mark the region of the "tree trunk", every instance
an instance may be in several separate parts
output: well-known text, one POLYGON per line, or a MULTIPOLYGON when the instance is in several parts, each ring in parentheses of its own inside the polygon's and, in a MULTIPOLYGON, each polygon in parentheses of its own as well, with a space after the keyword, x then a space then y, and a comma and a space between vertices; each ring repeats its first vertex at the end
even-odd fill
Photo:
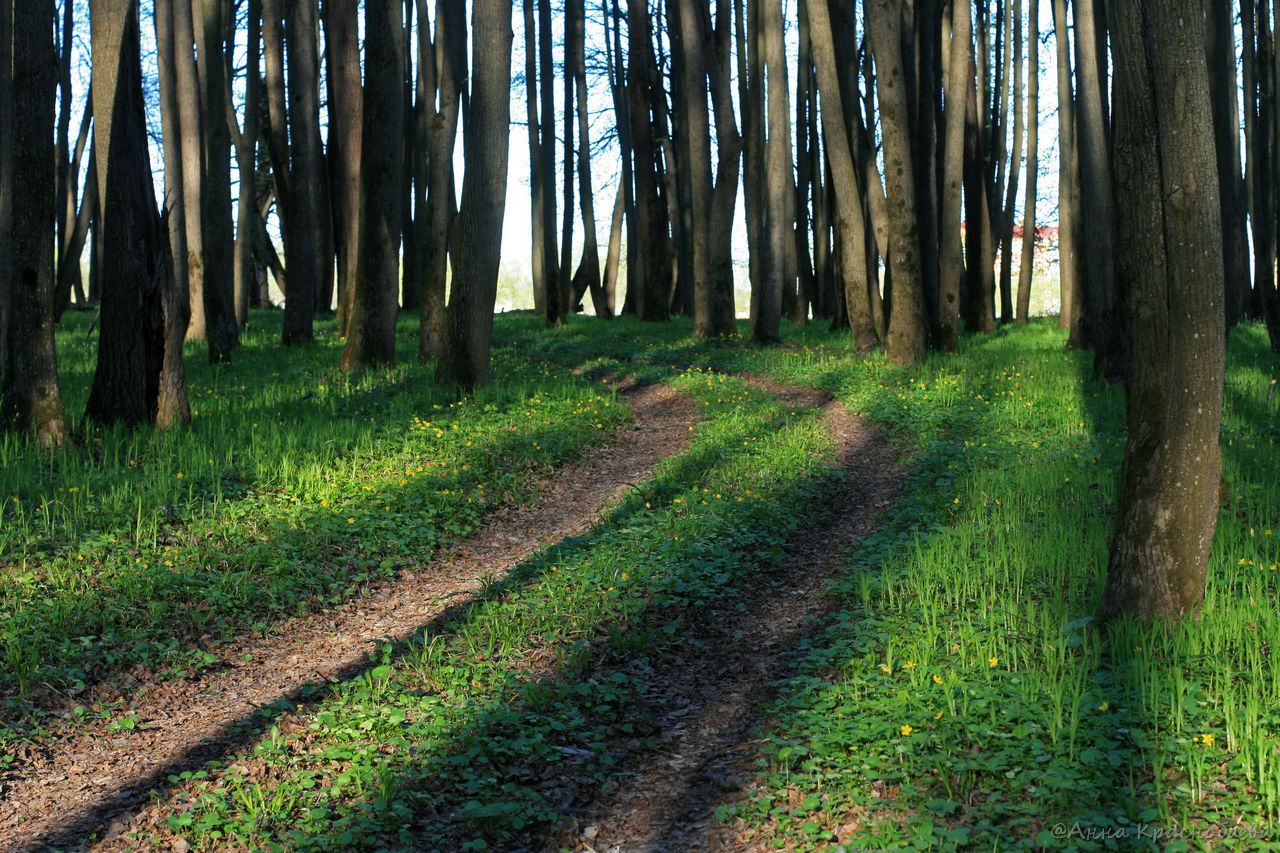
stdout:
POLYGON ((173 276, 166 227, 155 205, 144 112, 137 8, 133 0, 101 0, 91 10, 94 77, 92 85, 95 119, 95 150, 101 186, 103 269, 98 359, 85 416, 98 423, 177 425, 189 421, 182 356, 182 342, 187 326, 188 301, 173 276))
POLYGON ((1012 255, 1014 216, 1022 157, 1022 148, 1024 128, 1022 91, 1023 87, 1022 39, 1021 34, 1021 0, 1013 0, 1011 10, 1012 24, 1009 35, 1013 52, 1013 90, 1016 94, 1013 103, 1015 112, 1012 149, 1007 159, 1008 164, 1005 202, 999 234, 1001 263, 998 289, 1000 294, 1000 323, 1010 323, 1014 317, 1012 286, 1012 255))
POLYGON ((1085 342, 1095 350, 1095 373, 1113 382, 1123 381, 1128 369, 1122 320, 1123 306, 1115 285, 1113 236, 1115 228, 1111 187, 1112 183, 1109 143, 1110 134, 1105 85, 1105 37, 1095 25, 1095 10, 1101 0, 1076 0, 1073 4, 1075 23, 1076 72, 1078 83, 1076 119, 1078 152, 1081 172, 1080 186, 1083 240, 1080 255, 1084 277, 1085 312, 1083 329, 1085 342))
POLYGON ((241 329, 247 326, 250 295, 254 288, 255 271, 253 259, 254 234, 258 227, 258 214, 256 194, 257 158, 262 84, 259 67, 261 48, 261 0, 249 0, 248 11, 247 57, 243 127, 236 142, 236 157, 241 178, 238 205, 236 236, 234 250, 235 266, 233 284, 236 322, 241 329))
POLYGON ((421 362, 439 358, 445 335, 445 301, 451 233, 456 216, 455 183, 453 160, 461 97, 467 76, 467 57, 465 5, 461 0, 438 0, 436 8, 436 36, 433 62, 438 70, 432 75, 439 90, 440 111, 431 110, 428 143, 429 183, 427 205, 427 233, 421 249, 425 264, 422 307, 420 318, 418 353, 421 362))
POLYGON ((1027 124, 1027 181, 1024 210, 1021 263, 1017 296, 1016 323, 1027 324, 1034 271, 1034 255, 1036 240, 1036 213, 1038 166, 1039 50, 1038 2, 1028 2, 1028 37, 1027 124))
POLYGON ((637 281, 636 310, 639 320, 664 321, 669 317, 671 282, 670 267, 665 263, 667 225, 659 195, 659 165, 654 143, 654 133, 649 94, 656 80, 648 9, 641 2, 628 5, 628 62, 627 97, 634 170, 637 243, 636 254, 644 259, 643 276, 637 281))
POLYGON ((1076 173, 1076 128, 1070 56, 1066 17, 1067 0, 1053 0, 1053 12, 1057 50, 1057 81, 1059 108, 1059 194, 1058 213, 1059 227, 1060 327, 1068 328, 1070 346, 1081 346, 1083 331, 1081 321, 1084 305, 1084 297, 1076 250, 1076 234, 1080 219, 1079 206, 1079 192, 1076 173))
POLYGON ((757 80, 754 109, 763 110, 767 135, 764 142, 759 257, 759 281, 753 289, 750 320, 751 338, 758 343, 775 343, 779 341, 783 291, 787 287, 785 250, 788 233, 790 207, 787 194, 794 194, 791 177, 789 92, 786 83, 781 0, 757 0, 760 22, 756 43, 762 74, 757 80))
POLYGON ((362 83, 358 34, 358 0, 325 0, 323 16, 327 48, 326 52, 330 131, 328 151, 331 177, 330 181, 338 280, 339 325, 343 335, 349 334, 352 311, 352 301, 357 289, 360 227, 360 168, 362 153, 362 83))
POLYGON ((5 136, 12 136, 11 179, 0 179, 0 196, 8 196, 11 214, 7 252, 0 256, 8 281, 7 345, 0 398, 0 426, 20 430, 45 447, 60 446, 68 440, 68 428, 61 399, 54 342, 53 298, 55 194, 54 102, 57 62, 52 4, 19 0, 12 3, 12 71, 11 100, 12 123, 6 125, 5 136))
POLYGON ((187 289, 190 302, 187 340, 202 340, 206 335, 204 300, 204 213, 203 194, 205 189, 202 114, 200 102, 200 82, 194 54, 195 42, 194 5, 199 0, 173 0, 174 67, 177 86, 178 119, 182 164, 181 178, 183 186, 181 197, 183 208, 182 220, 186 234, 186 253, 187 289))
POLYGON ((400 15, 400 0, 367 0, 365 7, 365 85, 362 104, 363 122, 359 185, 359 225, 357 276, 347 337, 340 368, 349 372, 390 365, 394 362, 396 317, 399 292, 399 239, 401 194, 404 162, 403 52, 399 43, 403 27, 400 15))
POLYGON ((552 16, 550 0, 538 0, 538 88, 540 100, 540 128, 539 159, 530 166, 540 171, 542 205, 538 212, 543 239, 542 246, 545 290, 544 301, 548 324, 563 325, 567 315, 566 297, 561 290, 562 282, 557 258, 555 178, 555 143, 554 70, 552 46, 552 16))
POLYGON ((1111 19, 1116 88, 1114 136, 1118 241, 1127 249, 1119 258, 1118 277, 1131 296, 1132 371, 1128 386, 1128 435, 1106 586, 1097 614, 1102 621, 1124 614, 1141 620, 1176 619, 1200 614, 1209 551, 1218 515, 1221 468, 1219 437, 1224 380, 1223 275, 1220 206, 1200 0, 1116 1, 1111 19))
POLYGON ((319 145, 319 97, 317 83, 316 0, 284 0, 287 10, 285 18, 285 38, 288 63, 288 120, 290 145, 289 168, 289 202, 283 207, 286 265, 288 273, 282 340, 286 346, 311 342, 314 338, 313 321, 316 304, 317 286, 321 275, 328 274, 328 266, 322 252, 321 237, 322 160, 319 145))
POLYGON ((489 383, 490 345, 499 266, 507 178, 512 44, 511 0, 474 0, 472 15, 472 53, 474 65, 464 127, 464 160, 466 164, 456 234, 450 253, 454 275, 446 322, 447 342, 436 372, 436 382, 469 389, 489 383))
POLYGON ((1207 59, 1209 70, 1220 195, 1222 208, 1225 302, 1225 322, 1230 329, 1242 316, 1244 296, 1249 280, 1246 210, 1240 164, 1239 105, 1237 96, 1234 24, 1234 3, 1229 0, 1205 0, 1207 59))
POLYGON ((924 357, 926 336, 919 252, 919 223, 916 215, 914 181, 909 135, 907 90, 903 69, 901 30, 904 0, 874 0, 866 5, 867 38, 876 64, 884 150, 885 189, 889 236, 885 254, 892 277, 892 304, 889 312, 886 354, 890 361, 902 364, 916 363, 924 357))
POLYGON ((566 74, 571 75, 574 82, 577 104, 578 155, 577 159, 579 202, 583 222, 584 242, 582 259, 573 277, 572 302, 577 305, 585 293, 590 292, 594 311, 597 317, 611 317, 613 312, 612 303, 606 296, 601 283, 601 273, 591 169, 588 98, 585 62, 585 5, 583 0, 575 0, 567 5, 572 14, 568 19, 568 43, 572 53, 567 59, 566 74))
MULTIPOLYGON (((10 261, 12 257, 11 240, 14 217, 13 188, 15 157, 13 133, 0 133, 0 390, 7 385, 11 283, 14 266, 10 261)), ((1 2, 0 7, 0 127, 13 128, 15 118, 13 96, 13 2, 1 2)))
POLYGON ((202 121, 204 152, 204 187, 201 195, 204 233, 204 279, 203 302, 210 363, 229 362, 233 351, 239 346, 238 327, 235 318, 234 285, 234 232, 231 208, 230 161, 230 135, 226 117, 229 106, 227 102, 228 76, 223 39, 226 28, 223 11, 223 0, 199 0, 203 20, 199 50, 200 59, 198 67, 202 94, 202 121))
POLYGON ((952 0, 952 26, 944 105, 944 130, 943 179, 940 208, 938 347, 942 352, 953 352, 958 348, 959 336, 961 286, 965 276, 965 264, 961 230, 963 189, 966 98, 972 85, 973 54, 970 0, 952 0))
POLYGON ((73 294, 77 308, 87 308, 80 265, 88 236, 91 214, 96 202, 97 185, 91 150, 86 166, 86 183, 83 196, 79 196, 78 190, 80 169, 86 147, 90 146, 92 111, 90 101, 84 111, 76 145, 65 166, 63 209, 64 223, 62 227, 57 260, 54 310, 56 322, 71 302, 73 294))
POLYGON ((837 287, 843 291, 848 323, 857 352, 872 350, 878 343, 868 298, 867 264, 865 255, 866 225, 863 213, 863 201, 849 139, 845 107, 850 94, 842 92, 835 52, 828 0, 808 0, 806 6, 819 92, 822 96, 823 108, 820 116, 824 143, 829 165, 829 181, 832 191, 831 218, 835 234, 837 287))

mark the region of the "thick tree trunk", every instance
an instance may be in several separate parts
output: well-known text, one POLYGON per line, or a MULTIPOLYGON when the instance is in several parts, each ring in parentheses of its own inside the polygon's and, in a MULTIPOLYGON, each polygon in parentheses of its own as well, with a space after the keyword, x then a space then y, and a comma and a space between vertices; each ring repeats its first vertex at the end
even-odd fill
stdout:
POLYGON ((447 343, 436 373, 437 383, 472 388, 489 383, 490 347, 499 265, 507 178, 512 44, 511 0, 474 0, 472 15, 472 54, 474 63, 464 129, 464 159, 466 163, 456 236, 450 252, 454 274, 446 324, 447 343))
POLYGON ((366 61, 359 187, 360 235, 358 239, 357 276, 347 337, 340 368, 349 372, 393 364, 400 275, 399 238, 401 194, 404 162, 403 53, 399 43, 402 32, 400 0, 367 0, 365 7, 365 47, 366 61))
POLYGON ((172 0, 174 49, 173 58, 177 84, 176 93, 182 165, 181 179, 183 186, 181 197, 183 208, 182 221, 185 229, 187 288, 190 304, 187 340, 202 340, 206 335, 204 300, 204 212, 203 195, 205 187, 204 177, 203 118, 200 106, 200 83, 194 54, 195 40, 194 5, 199 0, 172 0))
POLYGON ((669 317, 671 273, 666 257, 667 224, 659 191, 660 172, 651 111, 650 93, 656 81, 650 21, 647 8, 641 3, 631 3, 627 10, 628 32, 627 96, 634 169, 636 224, 636 256, 643 258, 643 276, 636 280, 635 309, 640 320, 665 321, 669 317))
MULTIPOLYGON (((15 156, 13 133, 0 133, 0 390, 7 384, 11 287, 14 265, 9 261, 12 257, 12 227, 14 216, 13 188, 15 156)), ((13 75, 13 2, 1 2, 0 7, 0 127, 14 128, 13 75)))
POLYGON ((762 73, 758 80, 754 109, 763 110, 766 129, 763 156, 763 181, 760 207, 761 219, 757 286, 753 287, 750 319, 751 339, 758 343, 775 343, 779 341, 783 291, 788 285, 786 278, 786 248, 790 208, 788 196, 795 195, 791 177, 789 92, 786 83, 781 0, 757 0, 760 17, 757 45, 762 73))
POLYGON ((12 138, 10 179, 0 178, 0 197, 8 196, 9 222, 7 251, 0 260, 7 267, 0 288, 8 284, 5 364, 0 392, 0 426, 16 429, 34 438, 42 446, 59 446, 68 440, 68 428, 61 398, 54 345, 53 290, 54 279, 55 155, 53 132, 57 58, 53 35, 53 4, 17 0, 12 5, 12 101, 5 108, 11 110, 12 121, 2 133, 12 138))
POLYGON ((876 64, 883 139, 886 200, 889 234, 886 257, 892 280, 892 305, 889 313, 886 354, 890 361, 903 364, 919 362, 925 354, 926 335, 919 251, 919 223, 916 215, 914 182, 909 133, 907 94, 901 49, 903 0, 874 0, 866 5, 867 38, 876 64))
POLYGON ((189 421, 182 356, 182 339, 187 326, 186 308, 189 304, 173 275, 165 223, 156 208, 149 160, 143 100, 137 8, 133 0, 101 0, 92 8, 93 80, 95 151, 101 184, 103 265, 98 359, 85 416, 98 423, 177 425, 189 421))
POLYGON ((1053 0, 1053 12, 1057 50, 1057 69, 1059 144, 1059 194, 1058 213, 1059 229, 1060 327, 1069 328, 1069 345, 1081 347, 1083 331, 1081 320, 1084 307, 1084 294, 1077 254, 1077 230, 1080 224, 1079 191, 1077 180, 1075 103, 1067 28, 1067 0, 1053 0))
POLYGON ((1128 436, 1105 591, 1097 612, 1102 621, 1124 614, 1143 620, 1198 617, 1203 598, 1207 562, 1218 513, 1221 464, 1219 437, 1224 379, 1223 263, 1216 159, 1200 0, 1116 1, 1111 19, 1116 88, 1115 159, 1118 240, 1127 250, 1119 257, 1118 276, 1131 297, 1132 372, 1128 385, 1128 436))
POLYGON ((547 322, 553 325, 563 325, 567 316, 567 297, 561 289, 562 283, 557 256, 555 174, 556 170, 553 43, 552 38, 552 15, 550 0, 538 0, 538 62, 539 122, 540 138, 537 161, 530 168, 540 170, 541 194, 541 206, 538 213, 542 235, 542 245, 545 293, 544 300, 547 322))

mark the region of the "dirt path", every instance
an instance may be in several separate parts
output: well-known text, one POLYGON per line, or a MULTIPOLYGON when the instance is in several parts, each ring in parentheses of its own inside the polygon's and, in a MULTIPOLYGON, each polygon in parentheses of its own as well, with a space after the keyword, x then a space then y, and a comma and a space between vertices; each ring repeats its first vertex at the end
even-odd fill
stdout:
MULTIPOLYGON (((249 750, 261 734, 254 709, 283 700, 306 707, 305 687, 350 676, 365 666, 365 653, 384 637, 405 638, 473 599, 484 578, 502 574, 538 548, 587 531, 620 493, 647 478, 657 462, 684 449, 699 407, 669 389, 654 385, 626 392, 635 420, 618 442, 554 473, 535 507, 500 509, 485 528, 424 569, 374 588, 372 596, 282 625, 266 638, 250 638, 224 652, 226 670, 194 680, 158 683, 146 677, 119 685, 119 696, 141 723, 129 733, 71 727, 44 752, 20 756, 24 766, 0 781, 0 850, 26 853, 73 846, 81 839, 96 835, 95 851, 128 849, 126 832, 159 826, 163 811, 146 804, 171 789, 168 776, 249 750)), ((648 659, 646 680, 654 686, 635 713, 652 720, 653 737, 620 762, 623 772, 600 791, 583 784, 574 793, 563 820, 535 849, 569 849, 583 853, 646 853, 751 849, 751 844, 713 816, 717 804, 741 796, 754 771, 754 731, 764 722, 756 710, 772 696, 772 685, 788 673, 799 640, 820 630, 833 605, 824 595, 825 584, 840 572, 842 559, 898 495, 897 462, 881 436, 824 394, 751 380, 796 410, 820 408, 848 478, 838 494, 817 509, 810 525, 788 546, 786 559, 753 578, 750 600, 726 600, 694 614, 679 643, 648 659)))
POLYGON ((877 516, 896 501, 899 493, 898 461, 878 432, 847 412, 842 405, 813 392, 756 382, 796 408, 820 407, 848 478, 837 495, 816 513, 807 529, 793 539, 780 566, 764 568, 753 580, 751 601, 727 600, 701 614, 701 621, 688 624, 679 643, 648 663, 653 667, 648 679, 655 689, 645 696, 645 710, 652 714, 658 745, 623 759, 624 773, 601 791, 584 791, 572 808, 573 815, 544 846, 548 850, 567 848, 580 853, 674 853, 754 850, 753 844, 714 816, 717 805, 750 794, 745 788, 755 771, 755 730, 764 723, 757 709, 773 696, 773 685, 788 674, 800 640, 821 630, 834 605, 825 594, 826 583, 840 574, 844 556, 874 528, 877 516))
POLYGON ((503 507, 494 514, 484 528, 423 569, 372 588, 372 594, 333 610, 294 619, 274 629, 267 637, 249 637, 222 650, 221 669, 190 680, 155 681, 147 672, 123 675, 110 698, 140 722, 131 732, 74 724, 50 738, 46 748, 25 748, 0 779, 0 850, 10 853, 63 848, 93 834, 108 843, 137 825, 152 794, 169 789, 169 777, 252 746, 259 728, 254 709, 282 701, 305 705, 305 688, 358 671, 383 637, 406 638, 472 599, 486 577, 499 575, 545 545, 587 532, 619 494, 650 476, 654 464, 685 449, 690 428, 698 419, 698 406, 663 385, 623 389, 635 419, 614 444, 593 451, 580 462, 555 471, 533 507, 503 507))

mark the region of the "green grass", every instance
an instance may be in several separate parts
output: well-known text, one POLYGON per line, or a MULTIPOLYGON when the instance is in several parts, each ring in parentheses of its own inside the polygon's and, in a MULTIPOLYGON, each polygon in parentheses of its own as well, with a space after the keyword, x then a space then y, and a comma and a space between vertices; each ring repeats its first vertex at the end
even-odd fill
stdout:
MULTIPOLYGON (((1260 328, 1237 328, 1231 343, 1223 434, 1225 490, 1202 621, 1163 629, 1121 624, 1101 636, 1090 621, 1101 587, 1125 426, 1120 392, 1089 379, 1090 355, 1068 351, 1050 320, 965 342, 961 352, 908 369, 856 357, 822 324, 786 328, 783 348, 694 341, 687 321, 658 325, 579 318, 550 331, 536 317, 497 318, 494 389, 458 401, 442 395, 410 358, 413 329, 405 327, 401 368, 348 383, 334 370, 339 344, 328 329, 314 348, 282 352, 268 334, 250 338, 233 371, 216 373, 190 359, 195 425, 171 435, 91 435, 82 452, 42 457, 8 439, 1 450, 8 501, 0 528, 0 647, 10 710, 45 682, 71 694, 139 662, 184 669, 201 665, 201 636, 217 637, 350 596, 364 581, 423 563, 441 543, 474 528, 497 499, 528 499, 526 473, 574 455, 622 422, 625 408, 586 376, 603 371, 672 382, 705 405, 689 451, 668 461, 588 535, 559 543, 488 585, 479 599, 405 645, 372 648, 365 673, 339 685, 311 689, 306 727, 275 726, 281 708, 262 709, 255 747, 173 780, 171 826, 203 849, 507 849, 560 820, 548 777, 599 787, 652 732, 633 712, 651 685, 644 666, 706 603, 755 595, 751 580, 835 487, 830 445, 814 412, 793 413, 734 376, 743 370, 828 390, 887 429, 905 455, 905 497, 849 557, 831 621, 802 645, 770 716, 753 793, 718 810, 765 842, 785 849, 1280 849, 1280 663, 1272 644, 1280 634, 1280 428, 1264 397, 1280 366, 1260 328)), ((70 411, 82 409, 90 361, 71 328, 60 342, 70 411)))

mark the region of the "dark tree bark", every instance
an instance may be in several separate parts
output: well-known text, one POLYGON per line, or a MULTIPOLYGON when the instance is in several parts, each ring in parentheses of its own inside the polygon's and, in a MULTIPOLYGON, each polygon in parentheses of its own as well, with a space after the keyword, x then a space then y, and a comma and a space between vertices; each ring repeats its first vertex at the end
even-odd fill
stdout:
POLYGON ((234 284, 234 229, 232 220, 230 171, 231 139, 226 117, 230 106, 227 100, 228 76, 224 38, 227 28, 224 18, 224 0, 199 0, 202 18, 198 71, 202 90, 204 162, 202 201, 204 235, 204 282, 203 303, 210 363, 229 362, 233 351, 239 347, 238 327, 235 317, 234 284))
POLYGON ((282 340, 286 346, 314 340, 313 322, 319 278, 330 273, 322 249, 321 226, 322 162, 319 144, 319 98, 317 82, 316 0, 283 0, 287 11, 285 18, 285 39, 288 62, 289 191, 289 201, 284 207, 285 252, 288 274, 282 340))
POLYGON ((635 192, 636 228, 636 256, 644 258, 643 276, 636 280, 636 313, 640 320, 665 321, 670 316, 671 269, 664 261, 666 257, 667 223, 659 193, 660 172, 659 159, 654 143, 655 136, 649 95, 658 80, 653 55, 651 24, 646 4, 632 1, 627 10, 628 32, 627 94, 635 192))
POLYGON ((584 242, 582 259, 573 276, 571 304, 577 306, 585 293, 590 292, 594 311, 597 317, 611 317, 613 312, 612 303, 603 290, 602 283, 591 168, 588 99, 585 58, 585 5, 583 0, 572 0, 566 6, 568 43, 566 65, 566 73, 573 80, 577 106, 577 172, 579 196, 579 206, 583 220, 584 242))
POLYGON ((56 271, 55 300, 55 320, 59 320, 63 311, 70 305, 73 297, 77 308, 89 308, 84 288, 80 264, 88 237, 92 212, 97 202, 97 184, 91 149, 86 167, 87 174, 83 196, 79 192, 79 175, 86 148, 91 148, 92 109, 90 101, 84 110, 77 141, 64 167, 60 237, 56 271))
POLYGON ((241 176, 234 255, 235 267, 233 285, 236 322, 241 329, 248 324, 248 309, 256 275, 253 258, 254 234, 259 227, 256 193, 257 156, 260 129, 260 115, 262 84, 260 72, 262 0, 248 0, 245 95, 243 127, 234 140, 238 167, 241 176))
POLYGON ((555 215, 556 211, 555 186, 555 140, 554 69, 552 49, 552 18, 550 0, 538 0, 538 89, 540 101, 540 139, 537 162, 530 165, 541 172, 541 206, 538 212, 541 221, 543 262, 545 291, 544 300, 547 322, 553 325, 563 325, 567 316, 567 296, 562 289, 563 284, 557 258, 555 215))
POLYGON ((358 34, 358 0, 325 0, 323 15, 327 48, 326 53, 330 129, 328 153, 338 281, 339 325, 344 335, 349 333, 353 298, 357 289, 360 225, 359 208, 362 147, 362 83, 358 34))
POLYGON ((455 185, 453 158, 461 99, 467 76, 465 4, 459 0, 438 0, 436 8, 436 35, 430 88, 438 88, 440 109, 429 109, 428 149, 429 178, 426 218, 427 230, 420 250, 424 261, 423 300, 420 318, 418 353, 420 361, 424 362, 438 358, 444 341, 445 301, 450 236, 456 216, 455 185))
POLYGON ((1028 2, 1028 34, 1027 127, 1027 181, 1024 210, 1021 263, 1017 296, 1016 323, 1025 324, 1028 320, 1030 297, 1034 271, 1034 254, 1036 239, 1036 210, 1038 167, 1039 49, 1038 2, 1028 2))
POLYGON ((474 63, 470 94, 465 107, 464 152, 466 165, 455 241, 450 248, 454 275, 446 322, 447 342, 436 372, 437 383, 472 388, 489 383, 490 346, 499 264, 507 179, 512 43, 511 0, 474 0, 472 15, 472 54, 474 63))
POLYGON ((1118 276, 1131 296, 1132 373, 1128 385, 1128 436, 1105 591, 1097 613, 1103 621, 1124 614, 1144 620, 1198 617, 1202 603, 1207 562, 1218 514, 1221 465, 1219 438, 1224 379, 1223 265, 1217 171, 1200 0, 1117 1, 1110 16, 1116 87, 1114 133, 1118 241, 1127 249, 1119 258, 1118 276))
POLYGON ((91 8, 94 78, 95 150, 101 183, 103 259, 101 312, 98 359, 86 411, 86 419, 100 423, 176 425, 190 421, 182 357, 182 343, 187 324, 188 301, 174 281, 166 225, 157 211, 153 192, 144 112, 137 8, 134 0, 100 0, 91 8))
POLYGON ((886 257, 892 280, 892 305, 889 313, 886 354, 890 361, 905 364, 918 362, 925 355, 926 335, 919 251, 919 224, 915 207, 914 179, 909 134, 907 93, 901 49, 903 0, 874 0, 866 5, 867 38, 876 64, 884 150, 885 189, 889 234, 886 257))
POLYGON ((1012 24, 1009 30, 1009 39, 1012 43, 1013 91, 1017 95, 1013 98, 1014 118, 1013 141, 1011 152, 1006 159, 1008 163, 1005 201, 999 232, 1001 262, 998 288, 1000 295, 1000 323, 1010 323, 1014 317, 1014 309, 1012 287, 1012 252, 1015 208, 1021 167, 1024 126, 1023 100, 1021 94, 1023 87, 1022 39, 1021 30, 1021 0, 1012 0, 1011 13, 1012 24))
POLYGON ((610 314, 614 312, 616 304, 616 291, 620 262, 624 215, 624 187, 620 181, 615 197, 611 219, 610 234, 603 274, 602 287, 610 314))
POLYGON ((365 50, 366 60, 359 188, 360 208, 360 229, 356 287, 341 368, 348 372, 388 365, 394 362, 396 318, 400 277, 399 236, 404 159, 403 52, 399 43, 403 27, 400 15, 400 0, 367 0, 365 7, 365 50))
MULTIPOLYGON (((537 47, 536 0, 523 0, 522 6, 524 38, 525 72, 526 120, 529 143, 531 222, 531 271, 535 312, 546 316, 547 277, 549 273, 544 230, 545 226, 543 215, 545 177, 542 170, 542 136, 538 94, 538 52, 537 47)), ((627 147, 623 144, 624 158, 627 147)))
MULTIPOLYGON (((68 440, 68 428, 61 399, 53 333, 55 183, 54 108, 57 63, 52 3, 17 0, 10 5, 12 17, 0 30, 12 27, 12 83, 5 86, 12 100, 2 108, 11 112, 12 122, 5 126, 4 135, 12 138, 12 148, 0 160, 11 163, 10 176, 0 178, 0 207, 8 207, 8 217, 0 209, 0 224, 9 219, 7 251, 0 258, 6 269, 0 288, 8 287, 5 362, 0 399, 0 426, 21 431, 46 447, 59 446, 68 440)), ((0 85, 8 84, 7 64, 0 85)))
MULTIPOLYGON (((0 390, 7 384, 11 283, 13 273, 11 232, 14 214, 13 187, 15 157, 13 133, 0 133, 0 390)), ((13 2, 2 2, 0 6, 0 127, 14 128, 13 77, 13 2)))
POLYGON ((1085 342, 1095 350, 1095 373, 1113 382, 1122 381, 1127 372, 1126 337, 1122 331, 1122 304, 1115 285, 1113 236, 1115 227, 1112 203, 1109 139, 1110 134, 1105 83, 1105 35, 1095 24, 1097 8, 1102 0, 1075 0, 1072 5, 1074 10, 1077 89, 1076 128, 1081 177, 1080 184, 1083 241, 1079 253, 1084 279, 1083 291, 1086 299, 1083 330, 1085 342))
POLYGON ((1229 329, 1240 320, 1249 279, 1246 208, 1240 161, 1240 115, 1237 94, 1234 25, 1234 2, 1230 0, 1205 0, 1207 60, 1209 68, 1215 144, 1222 211, 1225 301, 1225 321, 1229 329))
POLYGON ((791 173, 789 90, 786 81, 781 0, 755 0, 761 18, 757 41, 761 72, 755 87, 758 96, 751 108, 765 111, 764 120, 766 131, 763 154, 763 176, 758 271, 758 283, 753 289, 750 318, 751 339, 759 343, 775 343, 779 341, 783 291, 787 286, 786 249, 789 226, 790 198, 794 196, 791 173))

